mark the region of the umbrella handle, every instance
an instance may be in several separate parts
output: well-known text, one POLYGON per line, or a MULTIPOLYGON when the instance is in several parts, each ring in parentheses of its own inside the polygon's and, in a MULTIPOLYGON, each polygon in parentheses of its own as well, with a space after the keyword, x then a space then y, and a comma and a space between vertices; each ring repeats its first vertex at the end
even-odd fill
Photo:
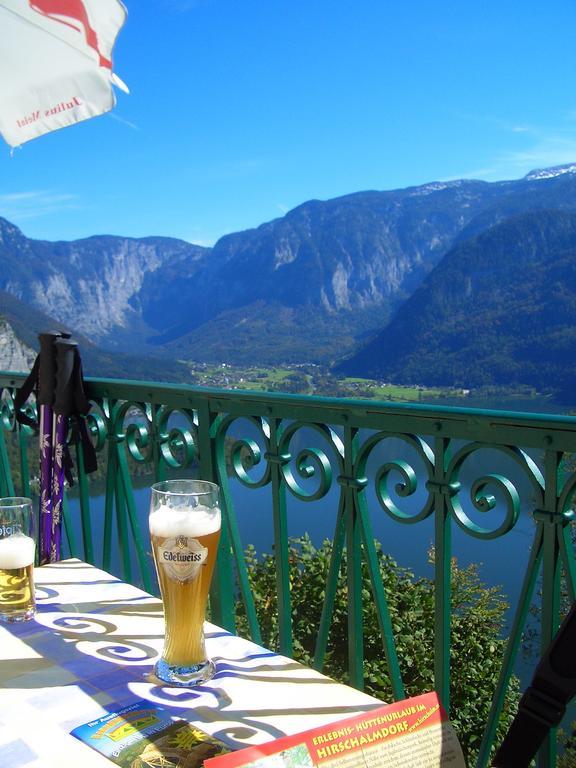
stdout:
POLYGON ((71 335, 62 333, 58 331, 40 333, 38 337, 40 345, 37 400, 40 405, 45 405, 52 406, 56 387, 56 359, 55 344, 56 340, 71 335))
POLYGON ((56 356, 56 382, 54 398, 54 412, 65 416, 69 415, 75 411, 74 376, 74 371, 75 365, 78 355, 78 343, 72 340, 60 338, 55 341, 54 345, 56 356))

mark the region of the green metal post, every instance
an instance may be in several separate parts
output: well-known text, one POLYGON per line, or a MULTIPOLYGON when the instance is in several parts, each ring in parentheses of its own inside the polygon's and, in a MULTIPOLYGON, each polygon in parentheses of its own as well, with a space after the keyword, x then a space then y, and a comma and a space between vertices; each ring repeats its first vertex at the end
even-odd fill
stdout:
POLYGON ((10 464, 7 452, 3 429, 0 425, 0 490, 3 497, 15 495, 11 472, 10 464))
POLYGON ((231 501, 224 490, 224 486, 227 482, 223 441, 218 436, 216 416, 212 415, 210 401, 202 400, 198 408, 198 432, 200 475, 201 479, 217 483, 221 489, 222 525, 219 547, 217 565, 214 571, 210 593, 210 604, 213 620, 231 632, 235 632, 234 593, 234 580, 231 562, 230 519, 232 514, 229 505, 231 501))
MULTIPOLYGON (((546 450, 544 464, 545 478, 544 509, 538 512, 544 528, 543 545, 542 617, 541 622, 541 652, 545 652, 552 640, 560 624, 561 551, 560 547, 561 531, 564 521, 562 510, 558 510, 558 483, 561 464, 563 456, 562 452, 554 450, 546 450)), ((539 768, 553 768, 556 764, 557 755, 556 728, 549 733, 539 752, 538 761, 539 768)))
POLYGON ((109 438, 107 453, 106 491, 105 498, 105 512, 103 542, 103 567, 105 571, 110 571, 114 506, 117 463, 116 454, 117 456, 116 444, 109 438))
POLYGON ((346 555, 347 569, 346 573, 348 596, 348 653, 350 684, 362 690, 364 686, 364 674, 363 670, 364 656, 362 594, 362 572, 361 529, 359 523, 354 496, 355 490, 353 482, 346 482, 347 477, 354 480, 354 469, 356 458, 358 435, 358 430, 347 425, 344 429, 344 477, 340 481, 346 520, 346 555))
POLYGON ((152 406, 151 415, 151 424, 152 454, 152 458, 154 478, 154 482, 162 482, 165 478, 165 465, 162 460, 160 448, 158 418, 160 407, 158 406, 152 406))
POLYGON ((27 448, 28 450, 28 438, 25 431, 25 428, 18 424, 17 430, 20 459, 21 479, 21 483, 22 495, 25 497, 30 497, 30 475, 27 448))
MULTIPOLYGON (((118 471, 116 476, 115 489, 116 516, 118 543, 120 558, 120 564, 122 571, 122 579, 130 583, 132 579, 132 570, 130 556, 130 548, 128 522, 123 488, 120 476, 120 470, 119 463, 117 460, 118 471)), ((118 454, 122 450, 118 444, 118 454)))
POLYGON ((499 719, 504 706, 507 688, 513 672, 515 662, 522 638, 522 635, 531 606, 537 578, 542 558, 543 526, 540 522, 536 529, 534 539, 519 598, 503 660, 502 665, 486 727, 477 759, 476 768, 489 768, 491 751, 495 744, 495 740, 499 719))
POLYGON ((327 648, 331 620, 332 620, 344 547, 346 532, 346 523, 343 497, 340 493, 339 507, 333 540, 332 552, 326 582, 325 593, 315 648, 313 667, 319 671, 322 671, 327 648))
POLYGON ((79 551, 78 553, 76 538, 74 533, 73 524, 70 515, 67 493, 64 492, 62 503, 62 516, 65 535, 67 540, 70 552, 72 557, 79 557, 79 551))
POLYGON ((394 695, 397 700, 405 698, 405 691, 399 664, 394 637, 392 624, 379 566, 378 559, 364 493, 362 489, 366 484, 366 478, 358 480, 356 499, 358 506, 358 517, 361 525, 362 537, 367 566, 369 570, 373 596, 376 608, 380 631, 382 636, 385 654, 394 695))
POLYGON ((434 464, 432 490, 434 496, 435 526, 434 573, 435 588, 434 657, 435 688, 446 711, 450 712, 450 644, 451 622, 451 524, 448 505, 448 497, 457 490, 456 486, 449 485, 446 478, 446 469, 448 461, 449 440, 443 437, 437 437, 434 442, 434 464))
POLYGON ((289 568, 289 548, 287 528, 286 492, 281 471, 282 465, 286 463, 289 457, 280 454, 278 435, 279 420, 274 417, 269 417, 270 431, 270 450, 265 457, 270 464, 272 502, 274 529, 274 554, 276 566, 276 583, 278 602, 279 652, 287 656, 292 656, 293 650, 290 579, 289 568))
POLYGON ((82 534, 84 557, 86 562, 94 564, 94 554, 92 528, 90 512, 89 493, 87 477, 85 469, 84 456, 82 445, 79 441, 76 445, 76 455, 79 492, 80 511, 82 526, 82 534))
MULTIPOLYGON (((130 480, 127 457, 122 445, 118 443, 118 478, 121 491, 121 495, 128 513, 128 519, 142 581, 145 591, 149 592, 152 591, 151 569, 153 567, 151 561, 147 558, 146 549, 144 543, 144 538, 138 521, 132 486, 130 480)), ((128 542, 128 533, 126 533, 126 538, 128 542)))

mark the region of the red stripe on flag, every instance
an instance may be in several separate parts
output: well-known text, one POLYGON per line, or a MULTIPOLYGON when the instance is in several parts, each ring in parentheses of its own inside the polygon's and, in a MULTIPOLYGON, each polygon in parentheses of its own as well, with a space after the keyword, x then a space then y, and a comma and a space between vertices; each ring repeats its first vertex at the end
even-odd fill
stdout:
POLYGON ((80 32, 76 25, 67 21, 63 17, 77 21, 84 29, 85 36, 87 45, 91 48, 98 54, 100 67, 101 66, 112 70, 112 62, 101 54, 99 47, 98 38, 95 31, 91 26, 86 8, 82 0, 29 0, 30 7, 35 11, 55 21, 66 25, 80 32))

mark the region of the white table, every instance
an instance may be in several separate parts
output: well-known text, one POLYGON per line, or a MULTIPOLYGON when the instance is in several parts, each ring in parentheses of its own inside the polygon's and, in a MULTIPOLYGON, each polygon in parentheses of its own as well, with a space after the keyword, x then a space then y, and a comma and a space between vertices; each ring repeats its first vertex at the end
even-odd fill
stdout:
POLYGON ((73 728, 141 698, 154 702, 238 746, 265 742, 282 735, 298 732, 380 706, 380 701, 292 661, 207 623, 207 649, 218 670, 214 679, 198 688, 190 690, 161 685, 151 672, 162 645, 164 627, 161 602, 148 594, 76 559, 35 569, 38 614, 34 620, 18 625, 0 625, 0 765, 4 768, 110 767, 111 763, 69 734, 73 728))

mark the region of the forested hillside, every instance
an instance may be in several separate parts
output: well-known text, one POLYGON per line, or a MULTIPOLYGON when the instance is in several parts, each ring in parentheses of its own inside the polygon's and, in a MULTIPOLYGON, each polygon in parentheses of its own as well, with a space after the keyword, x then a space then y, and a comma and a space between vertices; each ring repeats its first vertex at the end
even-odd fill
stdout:
POLYGON ((527 214, 511 219, 464 243, 447 254, 418 290, 399 310, 388 326, 358 354, 338 366, 338 372, 387 378, 402 383, 419 383, 476 387, 488 384, 512 385, 525 384, 544 390, 574 391, 576 384, 576 214, 557 210, 527 214))

